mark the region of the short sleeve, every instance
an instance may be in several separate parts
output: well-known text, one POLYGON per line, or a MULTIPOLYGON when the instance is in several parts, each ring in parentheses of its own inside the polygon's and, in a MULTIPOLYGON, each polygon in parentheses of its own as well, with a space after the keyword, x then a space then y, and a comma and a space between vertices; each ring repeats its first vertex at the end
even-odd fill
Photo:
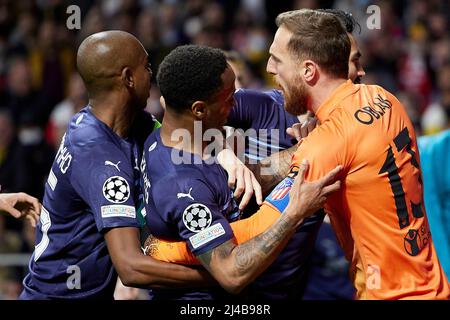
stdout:
POLYGON ((152 197, 159 213, 165 222, 171 224, 195 255, 199 255, 211 250, 234 237, 233 232, 227 220, 223 215, 217 198, 214 191, 203 181, 195 177, 179 175, 175 178, 167 178, 160 181, 152 187, 152 197))
POLYGON ((70 180, 74 188, 90 208, 94 216, 98 230, 101 231, 106 228, 123 227, 140 227, 139 223, 136 217, 135 198, 135 187, 133 169, 131 161, 132 156, 114 144, 109 142, 105 142, 100 146, 92 144, 92 145, 75 148, 73 164, 70 180))

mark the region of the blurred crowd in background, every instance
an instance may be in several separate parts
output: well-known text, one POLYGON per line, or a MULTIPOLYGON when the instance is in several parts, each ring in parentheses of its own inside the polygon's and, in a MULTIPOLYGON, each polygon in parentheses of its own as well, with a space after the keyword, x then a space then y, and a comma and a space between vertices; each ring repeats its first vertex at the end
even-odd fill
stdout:
MULTIPOLYGON (((277 14, 283 11, 302 8, 336 8, 351 12, 360 25, 354 34, 362 52, 361 62, 367 73, 362 83, 379 84, 395 94, 406 106, 419 135, 435 133, 450 127, 450 2, 446 0, 415 0, 377 1, 355 0, 299 0, 295 1, 249 0, 95 0, 74 1, 53 0, 0 0, 0 183, 2 192, 24 191, 42 200, 44 183, 63 134, 73 114, 85 106, 88 98, 83 84, 76 71, 76 49, 83 39, 91 34, 104 30, 119 29, 132 33, 143 43, 149 54, 154 76, 163 57, 178 45, 190 43, 207 45, 237 52, 244 62, 240 79, 242 87, 265 89, 274 85, 265 70, 269 49, 276 27, 274 22, 277 14), (66 23, 68 17, 67 6, 77 4, 81 13, 81 30, 68 30, 66 23), (367 28, 367 7, 374 4, 380 7, 381 28, 372 30, 367 28)), ((0 215, 0 253, 31 253, 34 247, 34 231, 29 224, 0 215)), ((15 299, 21 289, 21 281, 26 271, 23 267, 12 268, 0 266, 0 299, 15 299)), ((160 119, 164 116, 159 101, 160 94, 154 79, 147 109, 160 119)))

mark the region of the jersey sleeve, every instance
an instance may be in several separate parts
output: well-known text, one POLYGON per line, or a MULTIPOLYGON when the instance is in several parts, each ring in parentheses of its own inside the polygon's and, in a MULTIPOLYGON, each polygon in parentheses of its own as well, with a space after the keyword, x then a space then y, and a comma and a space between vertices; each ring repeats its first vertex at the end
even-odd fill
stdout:
POLYGON ((110 142, 104 142, 100 148, 97 144, 75 148, 72 171, 70 179, 73 187, 90 208, 94 216, 98 230, 101 231, 106 228, 123 227, 140 227, 139 223, 136 217, 135 198, 135 187, 133 169, 131 161, 131 155, 127 154, 117 146, 110 142))
POLYGON ((211 250, 234 237, 234 235, 228 222, 221 212, 214 191, 199 178, 181 174, 176 177, 170 177, 160 181, 152 187, 152 195, 155 205, 165 222, 173 226, 181 239, 186 242, 190 250, 194 255, 199 255, 211 250))

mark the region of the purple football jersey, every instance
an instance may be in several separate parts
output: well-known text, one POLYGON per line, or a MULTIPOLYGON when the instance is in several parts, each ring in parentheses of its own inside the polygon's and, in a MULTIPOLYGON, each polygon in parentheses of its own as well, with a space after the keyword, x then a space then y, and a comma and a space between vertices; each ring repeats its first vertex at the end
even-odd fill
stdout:
POLYGON ((23 281, 24 289, 21 295, 21 299, 58 299, 99 298, 112 299, 117 276, 110 258, 104 238, 104 232, 110 228, 121 227, 140 227, 136 214, 135 203, 137 199, 135 183, 138 179, 139 171, 135 164, 139 152, 136 142, 120 138, 105 124, 96 118, 88 106, 74 116, 63 138, 47 180, 40 221, 36 229, 36 246, 29 265, 30 272, 23 281))
MULTIPOLYGON (((141 166, 142 178, 142 183, 144 190, 145 216, 147 225, 152 235, 164 239, 184 241, 196 256, 209 251, 231 239, 233 235, 229 222, 236 220, 240 217, 240 211, 227 182, 227 175, 220 165, 212 161, 208 163, 202 160, 196 155, 166 146, 162 143, 159 129, 150 135, 145 143, 141 166)), ((203 290, 151 290, 152 299, 217 299, 219 292, 223 293, 222 289, 207 289, 203 290)))

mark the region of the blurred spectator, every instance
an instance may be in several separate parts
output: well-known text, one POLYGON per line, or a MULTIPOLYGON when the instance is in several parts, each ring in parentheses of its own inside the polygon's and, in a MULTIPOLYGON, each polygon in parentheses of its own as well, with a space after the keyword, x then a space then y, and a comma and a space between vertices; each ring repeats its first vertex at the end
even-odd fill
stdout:
POLYGON ((6 279, 0 280, 0 300, 17 300, 22 290, 22 287, 20 279, 8 278, 4 278, 6 279))
POLYGON ((149 55, 149 59, 153 73, 152 82, 156 83, 156 73, 158 69, 159 63, 164 57, 166 55, 170 52, 171 48, 163 46, 161 40, 161 36, 159 26, 159 18, 156 10, 149 8, 140 13, 137 21, 136 34, 140 40, 149 55))
POLYGON ((400 91, 397 93, 397 97, 402 104, 405 108, 407 113, 411 120, 415 129, 416 136, 420 136, 422 134, 421 123, 421 119, 419 103, 420 99, 417 98, 418 94, 413 92, 405 91, 400 91))
POLYGON ((226 59, 232 68, 235 75, 235 86, 238 90, 238 88, 253 88, 261 86, 255 83, 256 81, 253 76, 247 65, 247 62, 243 59, 241 55, 235 51, 229 51, 225 53, 226 59))
POLYGON ((79 73, 73 73, 70 79, 68 87, 69 92, 67 98, 55 106, 55 107, 51 114, 47 129, 48 138, 47 140, 57 151, 61 140, 73 115, 75 114, 88 104, 88 99, 87 92, 79 73))
POLYGON ((192 40, 193 45, 194 44, 208 46, 224 49, 226 45, 224 36, 220 29, 217 28, 212 26, 204 26, 200 31, 196 33, 192 40))
POLYGON ((30 66, 28 62, 24 57, 17 56, 10 58, 9 62, 7 76, 7 89, 2 93, 0 93, 0 106, 5 107, 10 111, 13 117, 15 125, 19 123, 21 116, 25 114, 31 114, 41 126, 44 125, 47 119, 50 108, 50 104, 41 92, 33 90, 32 85, 32 78, 30 66))
MULTIPOLYGON (((84 39, 90 35, 104 30, 106 29, 106 21, 101 9, 99 6, 93 6, 87 13, 84 19, 81 27, 82 27, 78 35, 77 40, 77 44, 80 44, 82 41, 84 39)), ((73 52, 76 53, 76 48, 74 48, 73 52)))
POLYGON ((47 178, 48 173, 56 153, 52 146, 49 145, 44 138, 44 133, 42 128, 31 115, 33 114, 23 114, 19 125, 18 138, 23 148, 26 170, 28 172, 25 192, 40 199, 42 199, 44 191, 43 187, 47 178))
POLYGON ((37 45, 30 50, 30 60, 32 71, 34 88, 41 90, 53 105, 63 99, 65 90, 65 86, 68 82, 70 75, 74 70, 75 60, 75 54, 73 48, 66 47, 63 43, 57 41, 57 29, 61 27, 56 25, 52 20, 46 20, 40 25, 38 34, 37 45))
POLYGON ((424 113, 422 119, 422 126, 425 134, 432 134, 440 131, 450 127, 450 61, 444 64, 438 72, 437 79, 438 77, 438 84, 439 93, 436 101, 429 105, 427 109, 424 113))
POLYGON ((172 48, 180 44, 179 39, 179 22, 178 20, 180 11, 175 3, 168 3, 164 2, 158 9, 159 14, 160 12, 160 22, 159 29, 161 41, 163 46, 172 48))
POLYGON ((26 164, 26 155, 23 147, 17 139, 15 133, 15 127, 10 112, 4 109, 0 109, 0 184, 3 192, 17 192, 22 191, 29 192, 28 183, 29 175, 26 164))
POLYGON ((10 191, 23 191, 39 198, 43 193, 43 185, 54 154, 53 150, 45 143, 43 129, 47 121, 52 105, 43 92, 32 90, 31 75, 28 61, 21 57, 16 57, 11 60, 8 72, 8 88, 0 97, 0 106, 4 106, 12 116, 13 123, 11 124, 3 117, 5 131, 13 131, 12 135, 4 135, 9 138, 3 142, 4 157, 1 169, 5 186, 10 191), (17 128, 17 135, 16 135, 13 128, 17 128))
MULTIPOLYGON (((16 268, 13 268, 4 266, 0 266, 0 298, 5 299, 16 299, 20 293, 21 286, 20 285, 20 279, 16 268)), ((5 229, 5 217, 2 215, 0 215, 0 254, 14 253, 18 253, 22 245, 22 241, 19 235, 15 232, 5 229)))
POLYGON ((32 11, 24 11, 19 15, 17 24, 11 34, 9 39, 10 49, 10 53, 19 54, 27 54, 35 44, 36 39, 35 36, 35 31, 37 27, 37 22, 35 17, 32 11))

